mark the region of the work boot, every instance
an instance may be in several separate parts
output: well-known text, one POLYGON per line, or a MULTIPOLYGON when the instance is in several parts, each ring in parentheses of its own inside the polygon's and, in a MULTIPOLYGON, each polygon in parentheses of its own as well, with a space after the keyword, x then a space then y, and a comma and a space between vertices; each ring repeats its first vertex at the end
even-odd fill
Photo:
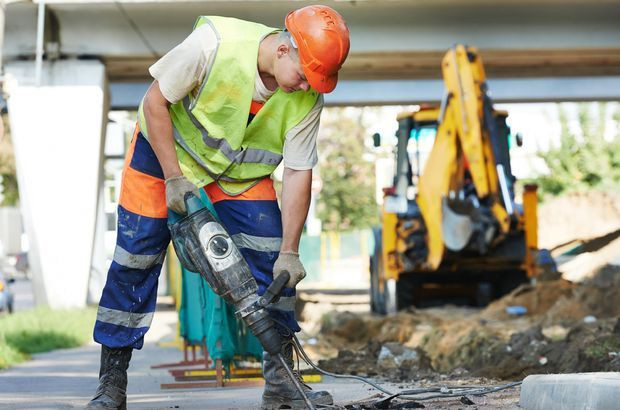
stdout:
POLYGON ((112 410, 127 410, 126 401, 127 371, 132 354, 132 348, 112 348, 102 345, 99 379, 99 385, 93 399, 86 405, 85 409, 112 410))
MULTIPOLYGON (((262 398, 261 410, 267 410, 292 409, 306 409, 306 405, 300 393, 277 357, 265 352, 263 354, 263 373, 265 380, 265 386, 262 398)), ((296 376, 310 401, 315 405, 329 405, 333 404, 333 397, 326 391, 314 391, 307 385, 303 381, 299 372, 293 371, 296 376)), ((292 338, 283 338, 281 353, 292 371, 293 369, 293 345, 292 338)))

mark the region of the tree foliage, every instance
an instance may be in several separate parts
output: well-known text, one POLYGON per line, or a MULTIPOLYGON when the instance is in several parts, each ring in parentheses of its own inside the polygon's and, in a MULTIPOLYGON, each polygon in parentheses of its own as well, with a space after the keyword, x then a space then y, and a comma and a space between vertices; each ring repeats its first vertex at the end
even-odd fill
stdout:
POLYGON ((608 105, 604 103, 593 104, 578 104, 577 127, 570 127, 569 116, 564 106, 559 105, 559 117, 561 129, 561 139, 559 144, 551 147, 548 151, 539 154, 546 164, 550 173, 536 179, 542 194, 558 195, 564 192, 592 189, 612 190, 620 188, 620 135, 618 125, 620 121, 620 110, 616 109, 611 121, 607 121, 607 113, 608 105), (611 138, 605 139, 606 126, 614 126, 614 132, 611 138))
POLYGON ((319 170, 322 183, 322 188, 317 201, 317 213, 322 222, 324 230, 333 231, 339 231, 370 227, 377 221, 377 205, 375 199, 375 178, 374 161, 363 158, 370 152, 364 143, 367 131, 362 122, 364 112, 364 108, 352 108, 328 108, 324 110, 318 144, 319 148, 319 170))

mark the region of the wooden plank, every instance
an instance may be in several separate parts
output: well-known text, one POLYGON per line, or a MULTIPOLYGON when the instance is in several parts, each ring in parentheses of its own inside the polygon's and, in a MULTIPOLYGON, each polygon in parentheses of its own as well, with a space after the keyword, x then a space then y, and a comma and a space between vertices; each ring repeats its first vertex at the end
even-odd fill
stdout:
POLYGON ((162 383, 160 386, 161 389, 177 389, 210 388, 221 387, 230 388, 253 387, 259 387, 264 385, 264 379, 239 379, 241 380, 226 381, 223 385, 218 385, 217 381, 184 382, 174 383, 162 383))

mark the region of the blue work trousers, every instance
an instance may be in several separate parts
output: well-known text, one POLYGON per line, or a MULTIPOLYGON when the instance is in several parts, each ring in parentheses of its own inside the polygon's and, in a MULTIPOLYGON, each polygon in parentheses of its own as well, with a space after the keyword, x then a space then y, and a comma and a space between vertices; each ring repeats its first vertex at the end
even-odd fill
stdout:
MULTIPOLYGON (((163 172, 149 143, 137 129, 125 160, 118 211, 117 240, 113 259, 99 305, 94 331, 94 341, 112 348, 131 347, 139 349, 143 346, 143 339, 151 324, 156 305, 158 279, 170 238, 167 222, 167 213, 163 172)), ((242 194, 234 197, 225 194, 215 182, 203 188, 214 205, 222 223, 236 243, 249 265, 262 294, 273 279, 272 274, 273 265, 279 254, 282 235, 281 215, 271 179, 267 178, 242 194)), ((289 329, 296 332, 300 330, 294 315, 295 290, 286 288, 276 308, 270 310, 270 315, 289 329)))

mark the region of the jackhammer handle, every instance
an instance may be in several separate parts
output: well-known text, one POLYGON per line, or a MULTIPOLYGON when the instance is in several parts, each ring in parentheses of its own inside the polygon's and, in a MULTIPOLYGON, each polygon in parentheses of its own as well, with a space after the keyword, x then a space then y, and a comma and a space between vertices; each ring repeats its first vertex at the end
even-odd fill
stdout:
POLYGON ((261 296, 260 302, 262 306, 266 306, 271 303, 275 301, 279 296, 281 292, 290 279, 290 273, 287 271, 283 271, 280 275, 275 278, 273 282, 269 285, 262 297, 261 296))

